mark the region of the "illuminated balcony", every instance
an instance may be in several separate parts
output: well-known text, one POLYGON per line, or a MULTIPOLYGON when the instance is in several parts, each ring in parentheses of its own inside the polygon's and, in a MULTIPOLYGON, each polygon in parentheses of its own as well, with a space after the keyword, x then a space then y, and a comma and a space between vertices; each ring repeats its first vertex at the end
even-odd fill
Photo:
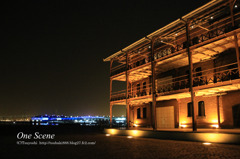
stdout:
MULTIPOLYGON (((196 96, 205 96, 212 95, 220 93, 220 94, 229 91, 239 90, 240 86, 239 82, 240 82, 239 72, 237 67, 237 63, 231 63, 233 64, 228 64, 223 66, 217 67, 210 69, 198 72, 193 73, 193 89, 196 93, 196 96)), ((166 80, 157 85, 156 91, 157 93, 157 100, 161 100, 178 99, 190 97, 189 86, 189 82, 188 75, 184 75, 184 76, 177 77, 166 80)))
MULTIPOLYGON (((222 93, 228 91, 236 90, 240 89, 239 80, 240 80, 239 76, 239 72, 237 66, 237 62, 225 65, 197 72, 193 73, 193 87, 197 94, 198 95, 209 95, 218 93, 222 93)), ((156 81, 156 88, 157 100, 161 100, 174 99, 190 97, 189 88, 189 75, 184 75, 176 77, 158 81, 158 78, 156 81)), ((142 87, 143 88, 137 87, 133 87, 128 90, 128 99, 130 99, 131 103, 136 103, 136 101, 144 103, 145 102, 151 102, 151 90, 152 84, 147 85, 142 87)), ((118 92, 113 92, 111 97, 111 101, 115 101, 115 103, 119 103, 124 104, 126 97, 126 89, 118 92)))

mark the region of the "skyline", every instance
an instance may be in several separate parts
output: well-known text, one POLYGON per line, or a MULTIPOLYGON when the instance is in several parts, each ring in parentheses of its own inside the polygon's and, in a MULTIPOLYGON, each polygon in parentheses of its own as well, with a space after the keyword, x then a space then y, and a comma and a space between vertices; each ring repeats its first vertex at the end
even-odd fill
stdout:
MULTIPOLYGON (((179 18, 189 12, 203 5, 208 2, 207 0, 194 2, 188 0, 183 2, 164 1, 157 5, 154 1, 109 2, 102 3, 98 2, 94 3, 85 1, 78 2, 60 1, 23 1, 11 2, 5 1, 2 6, 4 13, 1 15, 4 23, 1 30, 4 41, 1 51, 1 67, 2 77, 0 80, 1 93, 0 100, 0 116, 7 115, 22 115, 55 114, 88 115, 109 115, 109 63, 104 63, 103 59, 133 43, 143 37, 179 18)), ((113 113, 114 116, 125 114, 125 106, 114 106, 113 113)))

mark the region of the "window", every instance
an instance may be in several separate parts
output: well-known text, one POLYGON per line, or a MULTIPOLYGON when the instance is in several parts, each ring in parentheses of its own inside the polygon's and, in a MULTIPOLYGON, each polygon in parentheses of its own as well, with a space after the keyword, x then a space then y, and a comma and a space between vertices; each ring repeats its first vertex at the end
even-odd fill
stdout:
POLYGON ((146 118, 147 114, 147 108, 145 108, 147 107, 143 108, 143 118, 146 118))
POLYGON ((202 72, 200 71, 202 71, 201 67, 197 67, 195 70, 196 74, 196 76, 202 76, 202 72))
POLYGON ((198 116, 205 116, 205 106, 204 101, 200 101, 199 103, 198 101, 198 116))
POLYGON ((137 118, 140 119, 141 117, 141 109, 139 107, 137 110, 137 118))
POLYGON ((137 95, 140 96, 140 84, 137 84, 137 95))
POLYGON ((188 110, 188 117, 192 117, 192 103, 191 102, 187 104, 188 110))
POLYGON ((142 90, 144 96, 145 94, 146 96, 146 82, 144 82, 143 85, 143 92, 142 90))

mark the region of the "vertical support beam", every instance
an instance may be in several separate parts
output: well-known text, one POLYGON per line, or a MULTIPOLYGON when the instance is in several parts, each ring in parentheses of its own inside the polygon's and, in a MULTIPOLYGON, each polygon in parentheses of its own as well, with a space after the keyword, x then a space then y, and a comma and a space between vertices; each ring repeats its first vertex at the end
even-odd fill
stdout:
POLYGON ((152 80, 152 87, 151 92, 152 90, 151 94, 152 92, 152 109, 151 113, 152 111, 151 117, 152 115, 152 126, 153 130, 156 130, 157 128, 156 113, 156 98, 155 83, 155 66, 156 64, 154 58, 154 46, 155 38, 152 38, 151 43, 151 64, 152 80))
POLYGON ((112 68, 113 60, 113 59, 111 59, 110 64, 110 77, 111 75, 112 68))
POLYGON ((129 90, 128 92, 129 86, 129 74, 128 70, 129 60, 129 56, 127 51, 126 53, 126 111, 127 125, 127 129, 129 129, 129 120, 130 122, 129 117, 130 119, 129 114, 129 105, 128 96, 129 98, 128 94, 129 90))
POLYGON ((112 78, 110 76, 110 101, 111 103, 112 93, 112 78))
POLYGON ((111 59, 110 64, 110 101, 109 99, 110 103, 110 127, 112 127, 112 106, 111 102, 112 94, 112 82, 111 73, 112 67, 113 59, 111 59))
POLYGON ((192 126, 193 132, 196 132, 197 130, 196 118, 194 108, 195 108, 194 105, 195 93, 193 89, 193 67, 192 56, 192 52, 190 50, 190 44, 189 29, 189 23, 187 20, 186 25, 186 30, 187 46, 188 59, 189 63, 189 81, 190 83, 189 90, 191 94, 192 111, 192 126))
POLYGON ((220 96, 217 96, 217 111, 218 121, 218 125, 220 129, 220 122, 221 124, 220 117, 220 101, 219 103, 220 98, 219 100, 220 96))
POLYGON ((112 127, 112 110, 113 104, 110 103, 110 127, 112 127))
MULTIPOLYGON (((237 62, 238 66, 239 78, 240 76, 240 53, 238 44, 238 40, 236 32, 234 32, 234 41, 236 53, 237 62)), ((235 23, 234 19, 233 10, 234 4, 233 0, 229 0, 229 6, 230 4, 229 8, 230 6, 231 18, 232 25, 233 29, 235 27, 235 23)))
POLYGON ((180 125, 180 104, 181 100, 179 99, 177 99, 177 120, 176 120, 178 124, 178 128, 180 125))

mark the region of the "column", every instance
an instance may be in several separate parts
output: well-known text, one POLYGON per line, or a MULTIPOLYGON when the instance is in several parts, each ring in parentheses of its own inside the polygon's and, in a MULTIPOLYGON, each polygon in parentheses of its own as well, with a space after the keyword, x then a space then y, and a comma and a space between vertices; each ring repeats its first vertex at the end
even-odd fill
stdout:
POLYGON ((113 104, 110 103, 110 127, 112 127, 112 110, 113 104))
POLYGON ((217 109, 218 123, 219 128, 220 126, 220 122, 221 124, 220 117, 220 100, 219 102, 220 98, 219 100, 220 96, 217 96, 217 109))
MULTIPOLYGON (((236 53, 237 62, 238 66, 239 78, 240 76, 240 53, 238 43, 237 33, 235 31, 234 34, 234 42, 236 53)), ((231 15, 232 28, 235 29, 235 24, 233 12, 234 2, 231 0, 229 0, 230 9, 231 15)))
POLYGON ((128 99, 129 95, 128 97, 129 82, 129 74, 128 70, 129 58, 128 52, 126 52, 126 111, 127 125, 127 129, 129 129, 129 120, 130 122, 129 117, 129 103, 128 99))
POLYGON ((154 60, 154 43, 155 39, 154 37, 151 41, 151 64, 152 80, 152 87, 151 91, 152 95, 152 102, 151 109, 152 107, 151 111, 152 109, 151 113, 152 111, 151 117, 152 115, 152 124, 153 130, 156 130, 157 128, 156 113, 156 98, 155 83, 155 66, 156 64, 154 60))
POLYGON ((113 106, 111 102, 112 90, 112 82, 111 73, 113 60, 111 60, 110 63, 110 101, 109 99, 110 103, 110 127, 112 127, 112 106, 113 106))
POLYGON ((189 29, 189 23, 187 20, 186 25, 186 30, 187 46, 188 59, 189 63, 189 81, 190 83, 189 90, 191 94, 192 111, 192 126, 193 132, 196 132, 197 130, 196 118, 194 109, 195 107, 194 105, 195 93, 193 89, 193 69, 192 56, 192 52, 190 50, 190 44, 189 29))

